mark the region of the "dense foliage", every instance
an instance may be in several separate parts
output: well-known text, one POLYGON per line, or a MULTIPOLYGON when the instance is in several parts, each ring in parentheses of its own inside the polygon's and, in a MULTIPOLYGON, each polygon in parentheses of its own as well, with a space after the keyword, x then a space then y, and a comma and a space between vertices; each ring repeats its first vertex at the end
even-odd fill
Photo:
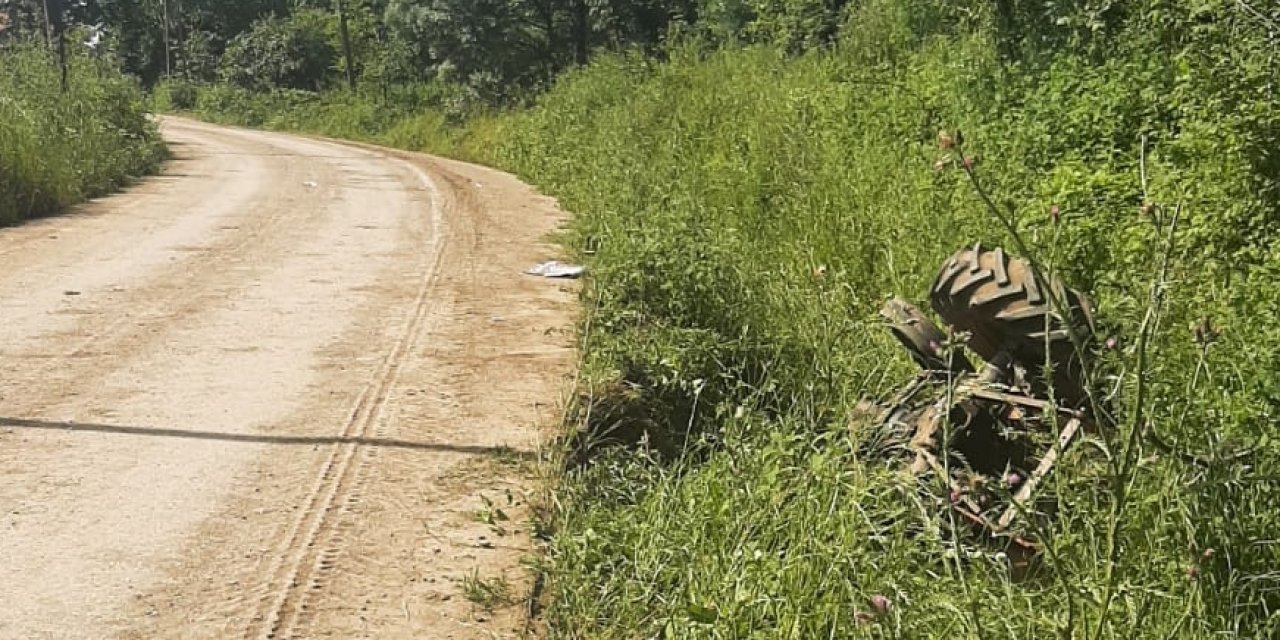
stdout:
POLYGON ((336 54, 330 35, 332 21, 326 13, 307 10, 295 12, 287 18, 271 16, 259 19, 247 30, 231 40, 221 59, 220 74, 222 80, 233 85, 249 89, 266 90, 281 88, 316 91, 325 88, 327 77, 336 54))
POLYGON ((51 55, 42 49, 12 45, 0 46, 0 225, 48 213, 84 199, 104 193, 154 168, 163 151, 155 126, 146 118, 141 91, 110 65, 79 55, 72 57, 66 94, 60 88, 60 75, 51 55))
POLYGON ((350 65, 353 74, 384 88, 388 83, 444 79, 466 86, 488 101, 505 101, 526 97, 569 65, 584 63, 600 47, 643 46, 655 51, 674 25, 695 23, 701 0, 87 0, 0 0, 0 12, 10 16, 9 32, 35 36, 45 32, 45 6, 67 26, 88 28, 97 47, 118 58, 124 72, 138 76, 148 87, 166 77, 198 82, 227 80, 242 86, 316 89, 331 86, 350 65), (348 60, 341 41, 344 23, 351 54, 348 60))
POLYGON ((1277 546, 1280 450, 1271 431, 1280 402, 1279 369, 1274 282, 1280 277, 1277 68, 1272 28, 1237 4, 1189 7, 1166 3, 1088 27, 1038 14, 1004 30, 998 15, 965 14, 953 6, 885 0, 861 5, 831 49, 790 58, 770 49, 678 53, 664 66, 622 56, 569 76, 532 111, 510 123, 500 161, 555 194, 576 216, 578 246, 594 248, 586 366, 599 379, 622 382, 671 433, 690 436, 675 465, 653 464, 644 456, 607 456, 565 485, 553 555, 553 624, 568 637, 1185 637, 1275 637, 1280 550, 1277 546), (1057 513, 1048 537, 1050 570, 1032 583, 1012 584, 1002 557, 958 561, 920 506, 903 496, 901 479, 856 454, 862 435, 846 416, 861 397, 880 397, 909 378, 913 367, 875 319, 880 300, 896 292, 918 300, 944 257, 973 240, 1011 245, 952 154, 938 145, 939 130, 962 131, 978 178, 1012 216, 1038 258, 1096 296, 1118 340, 1106 362, 1124 414, 1116 434, 1078 452, 1055 478, 1057 513), (1160 449, 1155 435, 1209 459, 1203 466, 1160 449), (870 604, 877 594, 895 603, 887 613, 870 604), (1228 453, 1251 447, 1254 455, 1231 460, 1228 453), (1153 330, 1143 357, 1143 326, 1153 330))

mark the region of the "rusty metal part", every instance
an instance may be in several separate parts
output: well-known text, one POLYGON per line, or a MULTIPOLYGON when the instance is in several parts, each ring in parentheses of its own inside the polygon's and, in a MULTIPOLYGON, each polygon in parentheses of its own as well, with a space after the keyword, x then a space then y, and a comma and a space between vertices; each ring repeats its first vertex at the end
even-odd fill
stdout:
POLYGON ((1006 510, 995 524, 994 531, 998 533, 1007 530, 1019 513, 1025 511, 1036 490, 1045 477, 1051 472, 1059 457, 1073 442, 1082 425, 1081 418, 1072 418, 1064 426, 1059 435, 1056 446, 1047 451, 1034 471, 1021 486, 1013 498, 1013 504, 1006 510))
POLYGON ((1041 283, 1027 262, 979 244, 954 254, 938 274, 930 289, 930 305, 958 335, 967 337, 967 346, 984 360, 978 369, 952 346, 952 334, 943 332, 918 308, 898 296, 886 302, 879 314, 923 371, 895 395, 875 419, 881 434, 878 452, 891 454, 931 492, 946 486, 949 495, 933 497, 986 540, 999 539, 1029 558, 1038 552, 1039 543, 1019 532, 1018 520, 1043 516, 1043 505, 1037 505, 1037 491, 1082 431, 1094 428, 1092 416, 1082 408, 1087 398, 1077 344, 1088 346, 1093 336, 1092 308, 1087 298, 1057 281, 1041 283), (1003 489, 1007 473, 1017 473, 1022 481, 1013 496, 1003 489), (1066 304, 1065 315, 1055 310, 1050 294, 1066 304), (1053 376, 1041 373, 1048 362, 1053 376))
POLYGON ((954 374, 974 371, 973 367, 959 349, 944 349, 948 342, 945 334, 926 316, 914 305, 899 297, 894 297, 887 301, 878 313, 886 320, 892 333, 908 351, 912 358, 926 371, 948 372, 954 374))

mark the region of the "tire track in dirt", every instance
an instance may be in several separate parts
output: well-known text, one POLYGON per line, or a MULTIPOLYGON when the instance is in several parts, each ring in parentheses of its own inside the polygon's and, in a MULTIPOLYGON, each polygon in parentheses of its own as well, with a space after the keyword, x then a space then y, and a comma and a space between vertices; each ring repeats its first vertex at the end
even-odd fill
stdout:
MULTIPOLYGON (((275 585, 273 594, 263 600, 263 608, 250 621, 245 638, 289 639, 306 612, 308 592, 321 588, 324 573, 331 568, 341 546, 334 540, 335 528, 346 509, 357 500, 362 467, 376 454, 377 446, 358 447, 354 442, 334 444, 305 498, 305 505, 287 534, 285 543, 277 552, 280 561, 270 571, 269 583, 275 585)), ((373 378, 362 390, 338 434, 343 439, 367 438, 376 434, 389 395, 396 381, 405 357, 421 333, 430 311, 429 296, 438 277, 441 259, 447 239, 443 234, 441 194, 433 179, 414 166, 414 172, 431 193, 431 246, 409 320, 383 359, 373 378)))
MULTIPOLYGON (((0 638, 110 638, 108 605, 152 579, 151 563, 216 500, 227 482, 263 445, 219 445, 223 435, 254 437, 271 429, 296 401, 316 350, 349 323, 356 300, 378 301, 388 276, 408 260, 384 252, 417 236, 408 172, 358 150, 189 123, 171 123, 165 129, 186 139, 197 160, 170 165, 171 177, 148 181, 137 192, 95 203, 65 217, 1 231, 0 303, 11 321, 0 327, 3 362, 17 364, 0 383, 4 402, 0 422, 0 595, 11 604, 0 610, 0 638), (313 301, 335 296, 325 317, 310 313, 313 301), (46 240, 50 249, 32 254, 25 250, 46 240), (218 158, 237 148, 248 151, 229 161, 218 158), (325 182, 319 188, 303 185, 306 178, 325 182)), ((152 637, 192 637, 172 627, 152 637)))
POLYGON ((357 145, 170 120, 163 125, 186 156, 130 194, 104 199, 68 215, 0 231, 0 361, 10 373, 0 379, 0 596, 0 637, 39 640, 288 638, 509 638, 519 634, 521 607, 503 602, 473 604, 462 587, 467 578, 501 582, 514 597, 527 582, 519 561, 530 551, 527 497, 542 419, 554 414, 561 383, 571 366, 572 285, 523 275, 529 264, 557 256, 543 241, 561 219, 553 203, 507 175, 471 165, 357 145), (504 495, 501 528, 476 517, 504 495))
POLYGON ((377 465, 368 466, 370 492, 350 508, 342 523, 343 548, 322 589, 312 591, 308 620, 297 628, 299 638, 521 638, 526 625, 520 598, 531 583, 522 563, 535 553, 530 528, 530 499, 535 497, 534 463, 547 426, 552 426, 573 352, 568 341, 574 287, 520 275, 525 267, 550 255, 540 243, 554 228, 555 216, 543 217, 550 201, 497 172, 447 160, 390 152, 426 168, 450 196, 449 225, 453 237, 435 299, 442 320, 430 327, 416 354, 408 360, 386 426, 388 437, 466 443, 477 449, 490 447, 488 456, 447 451, 417 454, 405 449, 380 449, 377 465), (502 594, 489 602, 476 602, 474 588, 483 583, 502 594))

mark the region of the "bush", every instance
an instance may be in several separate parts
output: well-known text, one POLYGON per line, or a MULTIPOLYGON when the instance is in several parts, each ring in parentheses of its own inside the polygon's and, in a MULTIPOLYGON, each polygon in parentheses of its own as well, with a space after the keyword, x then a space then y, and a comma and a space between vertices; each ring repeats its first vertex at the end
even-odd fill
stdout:
MULTIPOLYGON (((466 87, 436 83, 365 88, 364 92, 335 91, 322 93, 293 90, 253 91, 226 84, 202 86, 195 90, 195 113, 204 119, 222 123, 319 134, 385 144, 405 149, 450 155, 476 160, 491 158, 500 141, 497 137, 502 122, 466 98, 471 91, 466 87)), ((153 101, 161 110, 180 110, 173 102, 173 82, 157 87, 153 101)))
POLYGON ((332 62, 337 54, 330 38, 332 17, 326 12, 318 10, 298 10, 287 18, 269 17, 256 21, 251 29, 235 37, 228 45, 220 63, 220 75, 223 80, 240 88, 263 91, 277 88, 315 91, 326 87, 333 77, 332 62))
POLYGON ((68 93, 62 93, 56 65, 44 50, 14 44, 0 48, 0 223, 7 224, 34 216, 49 214, 81 200, 106 193, 154 169, 165 152, 156 128, 144 112, 142 95, 137 86, 106 65, 86 57, 72 57, 68 93))
POLYGON ((199 93, 198 86, 188 81, 177 79, 169 79, 162 82, 152 89, 152 96, 154 108, 158 111, 165 112, 188 112, 196 108, 199 93))

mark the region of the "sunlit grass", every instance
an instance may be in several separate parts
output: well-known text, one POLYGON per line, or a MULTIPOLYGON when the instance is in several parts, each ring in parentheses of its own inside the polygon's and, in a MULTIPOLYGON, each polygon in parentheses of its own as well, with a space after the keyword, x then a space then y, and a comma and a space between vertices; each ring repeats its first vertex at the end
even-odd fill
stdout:
POLYGON ((68 93, 61 92, 59 74, 50 56, 39 48, 11 45, 0 49, 0 224, 54 212, 84 199, 106 193, 154 169, 164 152, 155 126, 145 117, 141 91, 106 63, 79 56, 72 56, 68 93))

